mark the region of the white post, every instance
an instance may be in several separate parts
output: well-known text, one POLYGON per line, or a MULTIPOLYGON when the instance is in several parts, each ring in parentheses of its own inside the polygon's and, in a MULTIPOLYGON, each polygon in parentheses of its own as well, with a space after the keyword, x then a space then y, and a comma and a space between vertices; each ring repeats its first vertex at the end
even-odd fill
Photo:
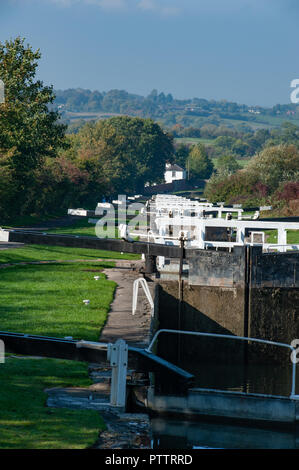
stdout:
POLYGON ((126 379, 127 375, 128 353, 128 347, 125 341, 121 339, 118 339, 115 344, 108 344, 107 358, 110 360, 110 364, 112 368, 111 390, 110 395, 110 405, 112 406, 119 407, 125 409, 126 405, 126 379))
MULTIPOLYGON (((287 243, 287 232, 285 228, 279 228, 278 231, 278 239, 277 241, 278 245, 286 245, 287 243)), ((278 247, 279 251, 284 252, 286 251, 286 247, 284 246, 280 246, 282 247, 278 247)))
POLYGON ((203 249, 205 248, 205 228, 204 219, 200 219, 197 227, 198 247, 198 248, 203 249))

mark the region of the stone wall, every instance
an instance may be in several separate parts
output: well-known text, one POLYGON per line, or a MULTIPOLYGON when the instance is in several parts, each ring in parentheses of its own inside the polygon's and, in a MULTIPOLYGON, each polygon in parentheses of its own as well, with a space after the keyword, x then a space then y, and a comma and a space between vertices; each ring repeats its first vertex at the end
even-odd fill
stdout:
POLYGON ((232 287, 240 285, 244 287, 245 281, 245 265, 246 255, 244 247, 235 247, 232 252, 224 251, 199 250, 189 258, 188 255, 188 250, 186 250, 189 267, 189 284, 199 286, 232 287))

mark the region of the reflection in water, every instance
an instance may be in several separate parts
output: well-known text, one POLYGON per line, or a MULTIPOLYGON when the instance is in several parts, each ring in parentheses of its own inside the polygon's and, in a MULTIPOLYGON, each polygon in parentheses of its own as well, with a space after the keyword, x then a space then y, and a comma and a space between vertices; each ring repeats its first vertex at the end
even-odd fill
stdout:
POLYGON ((266 429, 205 422, 195 421, 182 421, 171 419, 154 418, 151 420, 153 435, 153 449, 201 449, 205 448, 222 449, 296 449, 296 432, 287 432, 275 429, 266 429))
MULTIPOLYGON (((214 342, 205 343, 201 340, 200 348, 192 348, 191 339, 185 339, 181 343, 182 348, 178 348, 179 343, 172 338, 173 341, 158 343, 164 358, 193 374, 195 378, 192 388, 203 388, 289 397, 291 393, 292 381, 292 366, 288 350, 280 350, 280 365, 274 362, 260 363, 261 358, 265 358, 262 349, 252 349, 236 351, 234 342, 230 351, 222 347, 213 349, 214 342), (181 350, 180 361, 177 357, 177 350, 181 350), (247 361, 245 357, 252 359, 247 361)), ((221 422, 201 421, 196 421, 162 418, 152 418, 153 440, 153 449, 225 448, 232 449, 294 449, 299 447, 299 433, 295 429, 287 430, 238 425, 221 422)), ((156 375, 154 381, 154 388, 158 393, 174 395, 178 393, 176 388, 168 380, 166 384, 162 377, 156 375)), ((296 393, 299 394, 299 364, 296 373, 296 393)))
MULTIPOLYGON (((195 387, 210 388, 243 392, 289 396, 291 392, 292 382, 292 365, 289 349, 254 343, 249 344, 236 340, 217 338, 208 338, 179 335, 163 335, 158 342, 158 355, 178 366, 195 375, 195 387)), ((297 371, 297 393, 299 393, 299 365, 297 371)))
MULTIPOLYGON (((205 388, 211 388, 225 390, 274 395, 288 396, 291 394, 292 380, 292 369, 291 364, 284 365, 272 364, 250 364, 246 365, 236 364, 199 364, 195 367, 188 367, 188 363, 181 366, 195 375, 194 387, 205 388)), ((298 394, 299 388, 299 368, 297 368, 296 380, 298 394)))
MULTIPOLYGON (((248 449, 296 449, 296 437, 299 448, 299 434, 294 430, 281 430, 268 428, 234 425, 221 422, 213 422, 193 421, 183 418, 181 419, 159 418, 152 418, 153 444, 153 449, 201 449, 205 448, 248 449)), ((198 364, 194 368, 182 363, 179 365, 195 375, 195 382, 192 387, 206 388, 272 395, 289 396, 291 392, 292 376, 292 365, 262 364, 250 364, 246 365, 236 364, 198 364)), ((176 394, 176 389, 170 390, 168 381, 167 394, 176 394)), ((299 375, 297 371, 296 381, 299 386, 299 375)), ((297 386, 297 394, 299 389, 297 386)))

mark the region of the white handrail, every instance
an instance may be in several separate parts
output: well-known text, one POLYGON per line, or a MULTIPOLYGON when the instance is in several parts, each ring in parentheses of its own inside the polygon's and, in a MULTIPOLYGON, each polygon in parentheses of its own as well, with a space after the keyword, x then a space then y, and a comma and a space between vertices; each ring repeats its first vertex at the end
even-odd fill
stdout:
MULTIPOLYGON (((149 346, 146 350, 148 353, 152 353, 152 348, 156 341, 158 336, 162 333, 167 333, 182 334, 200 336, 212 337, 237 340, 249 341, 266 344, 288 348, 293 352, 297 351, 292 345, 278 342, 276 342, 254 338, 220 334, 197 332, 191 331, 177 330, 165 329, 161 329, 156 332, 149 346)), ((296 377, 296 363, 293 359, 292 364, 292 386, 291 391, 290 398, 294 399, 299 400, 299 395, 295 395, 296 377)))
POLYGON ((151 316, 154 316, 154 304, 149 288, 145 279, 143 278, 139 278, 134 281, 133 286, 133 290, 132 311, 132 315, 135 315, 137 309, 138 291, 139 285, 141 285, 150 304, 151 308, 151 316))

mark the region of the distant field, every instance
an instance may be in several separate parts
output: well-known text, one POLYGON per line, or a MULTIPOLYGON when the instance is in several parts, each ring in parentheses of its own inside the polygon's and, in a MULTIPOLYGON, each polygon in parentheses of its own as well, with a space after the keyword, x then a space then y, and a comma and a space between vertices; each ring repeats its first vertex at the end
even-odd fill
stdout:
MULTIPOLYGON (((250 161, 250 159, 237 159, 238 164, 243 168, 245 168, 248 164, 250 161)), ((212 158, 213 165, 217 168, 217 163, 218 159, 216 158, 212 158)))
POLYGON ((243 168, 244 168, 249 164, 250 160, 251 159, 237 159, 238 164, 243 168))
MULTIPOLYGON (((217 116, 214 123, 218 126, 222 125, 234 128, 242 126, 250 127, 252 130, 277 128, 280 127, 283 122, 291 122, 298 126, 299 124, 299 119, 292 119, 285 114, 281 115, 271 116, 263 114, 259 115, 254 115, 247 113, 241 114, 236 114, 237 119, 226 117, 217 116)), ((65 109, 64 117, 67 121, 72 122, 82 120, 87 122, 91 120, 108 119, 114 116, 120 116, 125 115, 136 116, 136 113, 126 114, 99 111, 89 112, 72 112, 65 109)), ((185 126, 199 127, 210 122, 207 116, 200 115, 186 116, 183 109, 175 114, 177 122, 181 122, 181 118, 185 119, 185 126)), ((169 126, 167 115, 152 119, 169 126)), ((186 138, 188 142, 195 143, 198 139, 186 138)))
POLYGON ((188 143, 192 144, 196 144, 201 143, 207 145, 214 145, 214 141, 213 139, 195 138, 189 138, 185 137, 187 138, 177 138, 175 139, 175 143, 182 144, 188 144, 188 143))

